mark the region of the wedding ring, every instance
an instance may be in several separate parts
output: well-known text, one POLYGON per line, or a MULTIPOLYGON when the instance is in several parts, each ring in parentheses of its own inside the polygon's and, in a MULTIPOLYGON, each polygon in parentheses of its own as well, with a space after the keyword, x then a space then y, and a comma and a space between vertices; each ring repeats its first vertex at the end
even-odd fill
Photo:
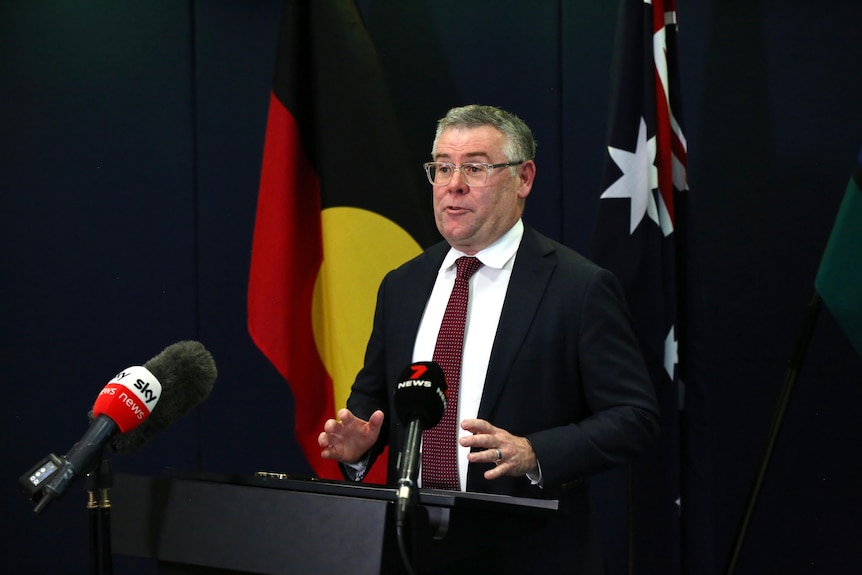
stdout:
POLYGON ((497 456, 497 461, 501 461, 502 459, 502 454, 499 448, 495 449, 497 456))

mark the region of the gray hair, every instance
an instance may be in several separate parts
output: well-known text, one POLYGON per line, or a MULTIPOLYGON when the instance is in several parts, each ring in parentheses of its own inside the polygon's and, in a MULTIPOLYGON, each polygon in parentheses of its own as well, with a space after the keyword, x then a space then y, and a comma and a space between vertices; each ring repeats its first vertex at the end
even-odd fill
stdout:
POLYGON ((535 156, 536 143, 529 127, 516 115, 496 107, 479 105, 470 105, 462 107, 456 107, 449 110, 446 115, 438 121, 437 128, 432 148, 432 156, 436 150, 439 139, 444 131, 451 128, 458 129, 470 129, 485 126, 491 126, 502 132, 506 139, 503 149, 504 154, 508 162, 533 160, 535 156))

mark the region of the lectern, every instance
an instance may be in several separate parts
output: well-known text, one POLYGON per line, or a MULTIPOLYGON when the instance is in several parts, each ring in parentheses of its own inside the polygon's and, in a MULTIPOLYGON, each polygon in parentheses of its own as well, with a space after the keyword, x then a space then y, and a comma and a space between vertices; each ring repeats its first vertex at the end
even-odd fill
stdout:
MULTIPOLYGON (((386 575, 403 573, 403 565, 396 545, 394 521, 396 489, 348 482, 298 478, 275 474, 239 476, 171 471, 160 477, 117 474, 112 494, 112 545, 115 553, 154 559, 160 575, 239 574, 283 575, 287 574, 350 573, 354 575, 386 575)), ((467 545, 460 533, 486 533, 489 542, 541 527, 558 509, 557 500, 538 500, 486 494, 420 490, 418 504, 411 515, 407 531, 411 561, 417 573, 447 565, 482 549, 474 534, 467 545)))

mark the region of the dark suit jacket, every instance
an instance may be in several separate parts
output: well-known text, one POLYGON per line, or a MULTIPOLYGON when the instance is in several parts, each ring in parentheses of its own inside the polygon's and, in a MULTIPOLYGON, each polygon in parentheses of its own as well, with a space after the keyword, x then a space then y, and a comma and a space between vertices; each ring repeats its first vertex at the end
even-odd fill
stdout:
MULTIPOLYGON (((528 437, 540 462, 545 489, 534 488, 526 477, 507 477, 488 482, 482 476, 488 465, 471 464, 468 470, 467 490, 531 497, 560 497, 566 485, 608 468, 629 461, 654 443, 658 433, 658 409, 654 391, 635 338, 622 292, 615 277, 568 248, 525 226, 505 299, 491 355, 478 416, 516 435, 528 437)), ((406 428, 398 422, 392 400, 400 373, 411 363, 415 336, 428 298, 449 245, 443 241, 387 275, 380 286, 372 333, 368 344, 364 366, 354 383, 347 407, 364 419, 378 408, 387 413, 376 455, 385 443, 390 443, 389 482, 397 483, 396 458, 405 440, 406 428)), ((573 497, 585 499, 582 488, 573 497)))

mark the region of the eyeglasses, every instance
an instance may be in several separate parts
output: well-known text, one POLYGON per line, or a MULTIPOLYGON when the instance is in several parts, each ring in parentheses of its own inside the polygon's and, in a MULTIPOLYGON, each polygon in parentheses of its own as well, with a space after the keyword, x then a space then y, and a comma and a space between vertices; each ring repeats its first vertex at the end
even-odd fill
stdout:
POLYGON ((521 164, 525 161, 517 161, 497 164, 479 163, 464 163, 459 166, 448 162, 430 162, 423 164, 428 180, 433 185, 444 185, 449 183, 456 171, 461 173, 462 177, 467 184, 473 186, 480 186, 486 184, 490 171, 493 169, 516 166, 521 164))

